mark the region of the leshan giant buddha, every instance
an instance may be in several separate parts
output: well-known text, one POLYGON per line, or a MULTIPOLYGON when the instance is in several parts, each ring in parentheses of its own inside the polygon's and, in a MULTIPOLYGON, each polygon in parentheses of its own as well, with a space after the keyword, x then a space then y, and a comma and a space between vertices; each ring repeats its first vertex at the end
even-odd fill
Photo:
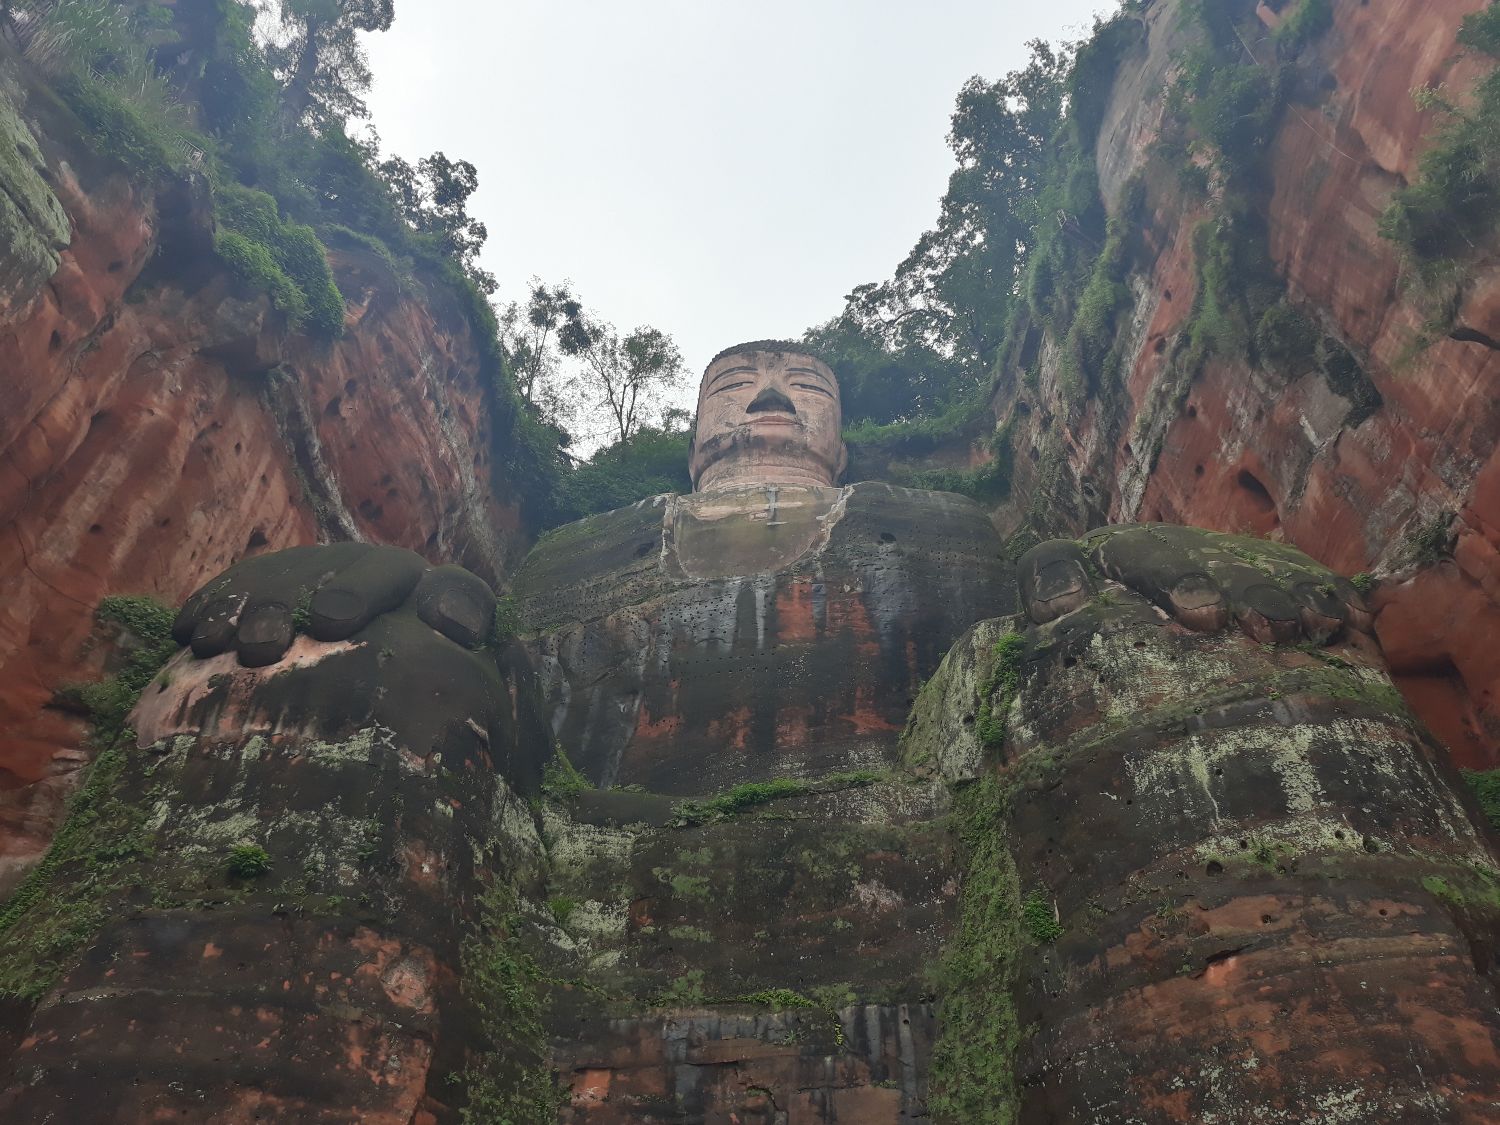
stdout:
POLYGON ((571 525, 545 538, 526 561, 514 585, 558 736, 581 769, 601 786, 640 784, 658 792, 686 794, 815 769, 886 768, 917 688, 969 624, 1014 609, 1014 592, 992 524, 977 506, 961 497, 876 483, 837 486, 845 464, 838 383, 825 363, 783 344, 764 342, 727 349, 710 363, 702 380, 690 466, 696 492, 688 496, 665 496, 571 525))
POLYGON ((1011 573, 984 513, 963 498, 869 483, 843 486, 838 387, 826 365, 784 344, 734 347, 711 362, 701 387, 691 495, 659 497, 555 531, 534 549, 512 590, 521 642, 495 637, 493 593, 475 576, 392 549, 353 544, 296 549, 244 561, 188 601, 176 633, 189 647, 151 688, 135 714, 140 740, 105 752, 57 857, 10 909, 0 939, 0 977, 40 1003, 20 1013, 0 1107, 18 1120, 441 1121, 806 1123, 1494 1121, 1500 1082, 1494 970, 1500 890, 1494 851, 1450 767, 1391 690, 1356 590, 1289 548, 1177 528, 1127 526, 1037 548, 1011 573))

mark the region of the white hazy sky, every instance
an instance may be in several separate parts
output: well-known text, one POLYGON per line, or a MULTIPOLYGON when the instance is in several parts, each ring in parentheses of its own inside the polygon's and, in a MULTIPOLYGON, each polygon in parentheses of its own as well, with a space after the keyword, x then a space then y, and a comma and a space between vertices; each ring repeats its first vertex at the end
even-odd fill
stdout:
POLYGON ((736 3, 702 0, 400 0, 393 30, 367 38, 376 81, 370 103, 386 150, 414 160, 436 150, 474 162, 482 180, 470 210, 489 227, 484 263, 501 280, 500 301, 524 297, 528 277, 571 281, 587 305, 624 330, 647 323, 674 335, 694 376, 721 347, 749 339, 792 336, 835 315, 853 286, 886 278, 933 221, 953 163, 945 139, 956 93, 971 74, 995 78, 1024 64, 1028 39, 1076 40, 1115 0, 764 0, 736 3))

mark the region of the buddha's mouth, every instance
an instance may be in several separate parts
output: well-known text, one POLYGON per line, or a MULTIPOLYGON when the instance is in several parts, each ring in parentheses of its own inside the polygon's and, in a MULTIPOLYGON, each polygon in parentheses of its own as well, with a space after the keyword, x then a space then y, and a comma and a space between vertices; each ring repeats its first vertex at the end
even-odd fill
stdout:
POLYGON ((803 424, 795 415, 777 412, 759 412, 746 420, 743 425, 752 427, 767 426, 780 426, 799 427, 803 424))

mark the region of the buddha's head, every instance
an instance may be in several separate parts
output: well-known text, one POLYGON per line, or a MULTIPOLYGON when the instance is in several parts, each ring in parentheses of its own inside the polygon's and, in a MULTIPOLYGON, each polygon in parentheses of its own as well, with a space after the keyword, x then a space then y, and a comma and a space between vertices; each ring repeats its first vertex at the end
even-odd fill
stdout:
POLYGON ((828 486, 836 484, 846 465, 848 455, 842 440, 840 395, 837 380, 827 364, 797 349, 797 345, 772 340, 740 345, 720 353, 707 367, 700 387, 695 438, 689 466, 696 491, 712 491, 732 487, 761 485, 828 486))

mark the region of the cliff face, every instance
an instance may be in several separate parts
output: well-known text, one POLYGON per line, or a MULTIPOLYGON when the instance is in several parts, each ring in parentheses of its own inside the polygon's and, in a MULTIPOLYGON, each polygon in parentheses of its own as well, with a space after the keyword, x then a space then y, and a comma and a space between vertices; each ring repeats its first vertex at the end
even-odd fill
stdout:
MULTIPOLYGON (((1285 539, 1341 573, 1369 572, 1382 579, 1375 595, 1378 633, 1402 690, 1465 766, 1500 766, 1500 655, 1484 640, 1500 622, 1500 400, 1494 392, 1500 373, 1500 271, 1480 265, 1451 335, 1419 350, 1413 342, 1427 315, 1404 287, 1398 248, 1379 234, 1378 222, 1396 189, 1411 181, 1437 121, 1410 94, 1427 85, 1461 97, 1484 68, 1455 42, 1463 17, 1484 7, 1482 0, 1333 0, 1333 26, 1298 58, 1294 85, 1262 160, 1264 183, 1253 202, 1271 261, 1286 285, 1286 300, 1347 352, 1347 361, 1272 368, 1244 356, 1213 355, 1192 371, 1181 362, 1183 333, 1203 300, 1204 234, 1221 220, 1215 192, 1197 200, 1179 189, 1156 147, 1167 100, 1152 93, 1172 84, 1194 30, 1178 0, 1158 0, 1141 15, 1147 33, 1121 63, 1097 152, 1101 185, 1112 213, 1121 213, 1132 176, 1146 186, 1125 305, 1115 324, 1125 360, 1118 390, 1070 407, 1057 340, 1041 339, 1037 389, 1003 378, 995 403, 998 419, 1016 418, 1016 500, 996 514, 1004 531, 1021 525, 1026 502, 1072 513, 1073 526, 1136 520, 1160 520, 1285 539)), ((1262 3, 1266 37, 1241 44, 1264 67, 1276 56, 1271 32, 1281 17, 1262 3)))
POLYGON ((205 184, 188 180, 148 193, 72 145, 42 104, 13 89, 0 100, 0 226, 7 235, 7 269, 0 286, 0 628, 0 887, 43 849, 86 756, 82 718, 48 706, 60 685, 98 677, 105 657, 94 636, 93 608, 109 593, 145 593, 174 604, 238 557, 327 538, 358 538, 410 547, 434 560, 457 561, 496 582, 526 545, 518 497, 492 473, 492 425, 475 338, 457 309, 364 254, 336 254, 335 273, 349 304, 344 335, 330 345, 291 335, 267 298, 239 287, 214 255, 205 184))

